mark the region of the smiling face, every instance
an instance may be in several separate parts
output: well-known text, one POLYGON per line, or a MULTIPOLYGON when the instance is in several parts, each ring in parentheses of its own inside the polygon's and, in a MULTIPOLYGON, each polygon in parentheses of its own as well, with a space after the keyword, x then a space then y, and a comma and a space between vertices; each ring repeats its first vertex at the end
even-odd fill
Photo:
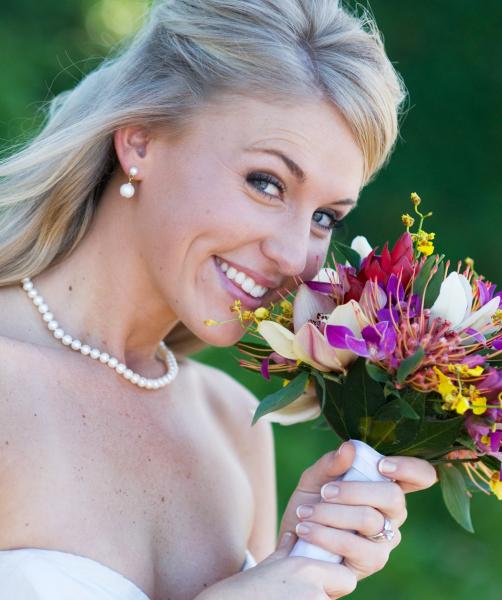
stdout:
POLYGON ((286 106, 238 96, 233 103, 207 105, 184 137, 175 142, 161 134, 149 142, 147 156, 141 169, 138 220, 135 227, 144 262, 155 285, 177 317, 198 336, 209 344, 220 346, 233 345, 244 332, 238 321, 210 328, 202 323, 206 319, 224 321, 236 317, 228 308, 240 297, 243 307, 256 308, 278 298, 276 287, 295 288, 294 277, 312 278, 325 261, 333 228, 355 205, 363 179, 363 156, 339 111, 325 100, 314 100, 293 106, 286 106))

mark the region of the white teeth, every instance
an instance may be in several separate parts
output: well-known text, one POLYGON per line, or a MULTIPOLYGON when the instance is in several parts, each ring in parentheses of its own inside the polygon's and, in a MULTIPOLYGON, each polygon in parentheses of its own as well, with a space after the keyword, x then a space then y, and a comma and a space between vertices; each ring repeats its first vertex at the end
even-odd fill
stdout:
POLYGON ((246 275, 242 272, 238 272, 236 276, 235 277, 235 282, 239 284, 239 285, 243 283, 246 278, 246 275))
POLYGON ((260 298, 268 292, 269 288, 256 284, 253 279, 242 272, 238 271, 227 263, 218 258, 217 257, 217 262, 221 269, 226 275, 230 279, 240 286, 245 292, 256 298, 260 298))
POLYGON ((227 277, 232 280, 234 279, 238 272, 237 271, 234 267, 229 267, 227 271, 226 272, 227 277))
POLYGON ((249 293, 254 297, 259 297, 263 296, 266 290, 267 289, 259 285, 255 285, 251 290, 249 293), (264 289, 265 289, 265 291, 263 291, 264 289))

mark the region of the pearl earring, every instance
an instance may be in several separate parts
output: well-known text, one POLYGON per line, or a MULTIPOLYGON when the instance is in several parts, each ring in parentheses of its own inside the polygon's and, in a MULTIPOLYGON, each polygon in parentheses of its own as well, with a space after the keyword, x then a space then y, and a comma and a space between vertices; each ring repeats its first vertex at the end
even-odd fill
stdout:
POLYGON ((130 198, 134 196, 135 192, 135 188, 132 182, 137 175, 139 171, 138 167, 132 166, 129 171, 129 179, 128 183, 122 184, 120 187, 120 195, 126 198, 130 198))

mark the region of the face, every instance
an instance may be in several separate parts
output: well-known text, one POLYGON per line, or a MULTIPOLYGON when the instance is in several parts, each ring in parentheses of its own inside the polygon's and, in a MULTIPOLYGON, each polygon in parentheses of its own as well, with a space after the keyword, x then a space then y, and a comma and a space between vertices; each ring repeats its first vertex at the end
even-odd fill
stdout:
POLYGON ((238 97, 234 102, 207 106, 184 137, 173 142, 167 135, 156 135, 148 144, 140 185, 140 217, 135 228, 149 274, 168 305, 185 325, 207 343, 218 346, 232 345, 243 336, 243 328, 237 320, 218 326, 204 326, 204 319, 223 321, 236 318, 229 308, 238 297, 244 308, 255 308, 280 299, 279 291, 296 289, 300 277, 305 280, 313 277, 325 261, 333 229, 355 205, 362 184, 363 156, 340 112, 325 100, 308 101, 294 106, 274 104, 255 99, 238 97))

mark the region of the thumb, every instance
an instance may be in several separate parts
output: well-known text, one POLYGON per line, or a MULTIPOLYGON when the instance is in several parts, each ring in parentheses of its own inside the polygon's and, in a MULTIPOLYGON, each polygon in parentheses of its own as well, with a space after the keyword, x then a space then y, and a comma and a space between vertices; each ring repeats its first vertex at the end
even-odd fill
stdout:
POLYGON ((269 562, 283 558, 287 557, 293 548, 298 538, 294 532, 290 531, 285 531, 281 537, 275 551, 266 557, 265 561, 269 562))
POLYGON ((351 466, 355 457, 355 446, 349 442, 344 442, 337 451, 332 451, 328 452, 322 456, 312 465, 303 472, 296 490, 299 491, 319 494, 320 488, 327 482, 335 479, 346 472, 351 466))

